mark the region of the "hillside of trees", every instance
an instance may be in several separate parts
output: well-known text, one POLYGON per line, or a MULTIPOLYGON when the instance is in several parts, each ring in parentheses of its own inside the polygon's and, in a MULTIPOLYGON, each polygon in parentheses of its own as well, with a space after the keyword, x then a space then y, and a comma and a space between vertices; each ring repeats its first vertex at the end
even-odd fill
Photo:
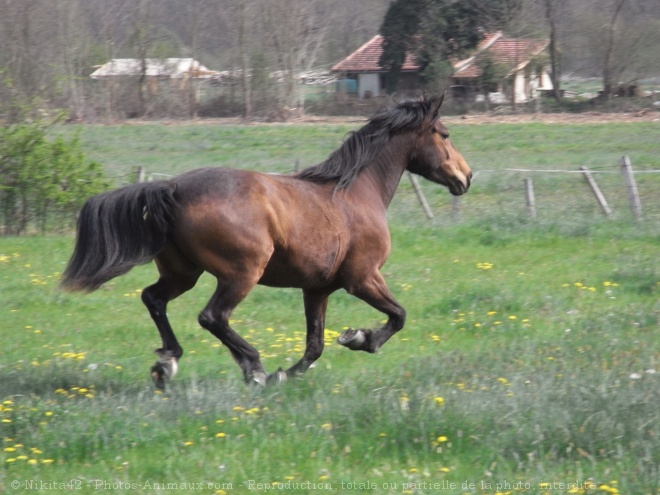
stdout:
MULTIPOLYGON (((475 14, 464 23, 473 30, 502 29, 511 36, 549 38, 553 78, 558 88, 569 77, 598 78, 600 89, 612 94, 618 85, 644 82, 660 76, 660 3, 656 0, 499 0, 491 2, 443 0, 193 0, 0 0, 0 118, 5 122, 22 121, 30 111, 51 112, 64 109, 73 120, 94 121, 132 117, 174 117, 238 115, 259 116, 303 106, 302 100, 316 97, 310 89, 300 90, 298 75, 312 71, 322 72, 389 25, 385 19, 400 18, 393 9, 413 5, 418 19, 403 31, 417 34, 425 28, 426 54, 440 53, 438 47, 451 48, 459 38, 454 33, 447 44, 447 31, 457 27, 447 12, 461 10, 475 14), (205 100, 199 100, 199 88, 192 84, 166 91, 161 88, 148 91, 142 78, 135 78, 136 103, 106 83, 89 77, 95 68, 115 58, 161 58, 192 57, 211 69, 228 73, 230 81, 205 100)), ((462 47, 468 49, 477 37, 468 35, 462 47)))

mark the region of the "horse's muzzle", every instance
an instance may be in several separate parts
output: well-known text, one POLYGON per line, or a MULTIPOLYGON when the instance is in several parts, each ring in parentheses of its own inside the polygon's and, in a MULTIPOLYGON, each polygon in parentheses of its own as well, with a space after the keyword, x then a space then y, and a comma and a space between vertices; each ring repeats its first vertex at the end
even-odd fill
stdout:
POLYGON ((464 194, 468 191, 470 187, 473 174, 471 172, 466 176, 464 181, 458 178, 455 178, 449 182, 448 188, 451 194, 455 196, 459 196, 464 194))

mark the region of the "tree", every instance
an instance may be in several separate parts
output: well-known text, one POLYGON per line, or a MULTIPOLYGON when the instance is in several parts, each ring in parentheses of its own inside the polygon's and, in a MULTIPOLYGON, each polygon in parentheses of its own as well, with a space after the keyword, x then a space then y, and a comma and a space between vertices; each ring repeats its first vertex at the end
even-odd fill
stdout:
POLYGON ((506 75, 508 71, 507 67, 495 62, 489 54, 486 51, 485 53, 477 55, 476 63, 479 68, 479 75, 477 83, 479 91, 483 94, 487 111, 490 105, 489 93, 498 91, 498 85, 506 75))
POLYGON ((429 0, 394 0, 386 13, 380 32, 383 37, 383 51, 379 63, 387 71, 386 88, 389 92, 394 92, 397 87, 400 72, 406 57, 413 47, 421 25, 421 12, 429 5, 429 0))
POLYGON ((558 102, 561 98, 561 53, 559 47, 559 35, 558 31, 562 16, 561 15, 563 5, 566 0, 543 0, 544 6, 545 18, 548 24, 549 38, 549 47, 548 47, 550 63, 550 77, 553 88, 553 96, 558 102))
POLYGON ((579 18, 584 48, 582 56, 589 63, 584 71, 591 75, 600 75, 602 79, 603 98, 610 101, 620 85, 629 85, 642 78, 657 76, 660 65, 660 52, 656 49, 660 42, 660 8, 657 2, 646 2, 642 0, 596 0, 600 7, 596 12, 577 3, 573 7, 575 11, 574 15, 579 18))
POLYGON ((97 162, 88 161, 83 154, 77 137, 67 140, 59 136, 53 140, 46 139, 49 125, 42 122, 27 123, 0 128, 0 224, 4 225, 4 233, 17 235, 25 233, 32 224, 43 232, 47 229, 54 215, 62 221, 74 219, 76 213, 88 197, 104 190, 107 186, 101 166, 97 162))
POLYGON ((523 0, 492 0, 486 3, 479 0, 395 0, 387 12, 380 31, 384 38, 381 64, 388 72, 388 90, 395 91, 400 69, 408 52, 416 53, 421 69, 422 76, 428 82, 434 80, 437 74, 447 72, 438 70, 442 62, 446 65, 449 60, 459 57, 477 46, 482 39, 485 32, 500 29, 520 8, 523 0))
POLYGON ((605 50, 603 62, 603 89, 604 95, 608 100, 613 94, 615 84, 613 80, 613 74, 614 70, 613 65, 613 53, 615 45, 617 21, 626 0, 615 0, 613 8, 612 16, 607 28, 607 32, 605 50))
POLYGON ((327 17, 321 15, 323 3, 317 0, 266 0, 262 5, 262 13, 264 17, 264 26, 269 37, 269 45, 274 49, 273 56, 278 66, 281 77, 280 105, 284 107, 293 108, 304 105, 304 95, 297 92, 297 77, 300 72, 311 69, 317 61, 328 30, 327 17))

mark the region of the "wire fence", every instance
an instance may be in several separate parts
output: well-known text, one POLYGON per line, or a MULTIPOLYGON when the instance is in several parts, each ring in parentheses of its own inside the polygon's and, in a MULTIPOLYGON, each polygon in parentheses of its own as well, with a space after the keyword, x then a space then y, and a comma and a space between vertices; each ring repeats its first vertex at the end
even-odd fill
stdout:
MULTIPOLYGON (((421 190, 433 216, 430 220, 439 224, 479 221, 502 223, 521 221, 528 223, 569 225, 587 223, 602 219, 639 221, 660 224, 660 170, 632 170, 630 175, 634 181, 634 194, 621 165, 585 169, 532 169, 516 168, 475 170, 471 190, 465 195, 455 199, 447 195, 445 191, 427 182, 421 182, 421 190)), ((390 213, 391 219, 406 221, 424 216, 424 211, 413 187, 402 181, 399 195, 395 197, 390 213)))
MULTIPOLYGON (((624 220, 660 223, 660 170, 636 169, 629 165, 628 169, 635 186, 634 196, 625 174, 624 156, 620 162, 605 166, 576 169, 552 169, 512 168, 475 170, 471 188, 468 194, 457 198, 448 194, 445 188, 418 179, 402 180, 389 210, 390 221, 405 223, 425 223, 432 222, 436 224, 479 222, 492 221, 495 225, 519 220, 527 223, 571 225, 588 223, 606 218, 614 220, 624 220), (640 211, 635 211, 636 203, 640 211)), ((142 170, 138 174, 138 180, 164 180, 172 175, 142 170)))

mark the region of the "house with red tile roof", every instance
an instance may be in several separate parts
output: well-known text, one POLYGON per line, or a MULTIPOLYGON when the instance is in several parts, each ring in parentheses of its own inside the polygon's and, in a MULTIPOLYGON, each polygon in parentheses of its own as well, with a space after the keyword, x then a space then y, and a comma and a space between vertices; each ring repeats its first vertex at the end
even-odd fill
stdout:
MULTIPOLYGON (((461 88, 474 89, 478 84, 481 73, 481 61, 487 58, 490 62, 504 68, 504 78, 491 90, 501 92, 514 98, 517 103, 536 97, 536 90, 548 90, 552 88, 547 65, 542 56, 548 47, 549 41, 526 38, 511 38, 504 36, 502 32, 496 32, 485 36, 471 56, 465 59, 453 62, 454 70, 452 81, 455 86, 461 88)), ((377 35, 330 69, 342 79, 357 82, 352 85, 346 84, 342 87, 355 87, 358 97, 363 98, 380 95, 384 92, 386 71, 379 63, 383 48, 383 36, 377 35)), ((398 89, 402 91, 417 89, 420 83, 420 75, 421 66, 414 53, 408 53, 402 68, 398 89)))

